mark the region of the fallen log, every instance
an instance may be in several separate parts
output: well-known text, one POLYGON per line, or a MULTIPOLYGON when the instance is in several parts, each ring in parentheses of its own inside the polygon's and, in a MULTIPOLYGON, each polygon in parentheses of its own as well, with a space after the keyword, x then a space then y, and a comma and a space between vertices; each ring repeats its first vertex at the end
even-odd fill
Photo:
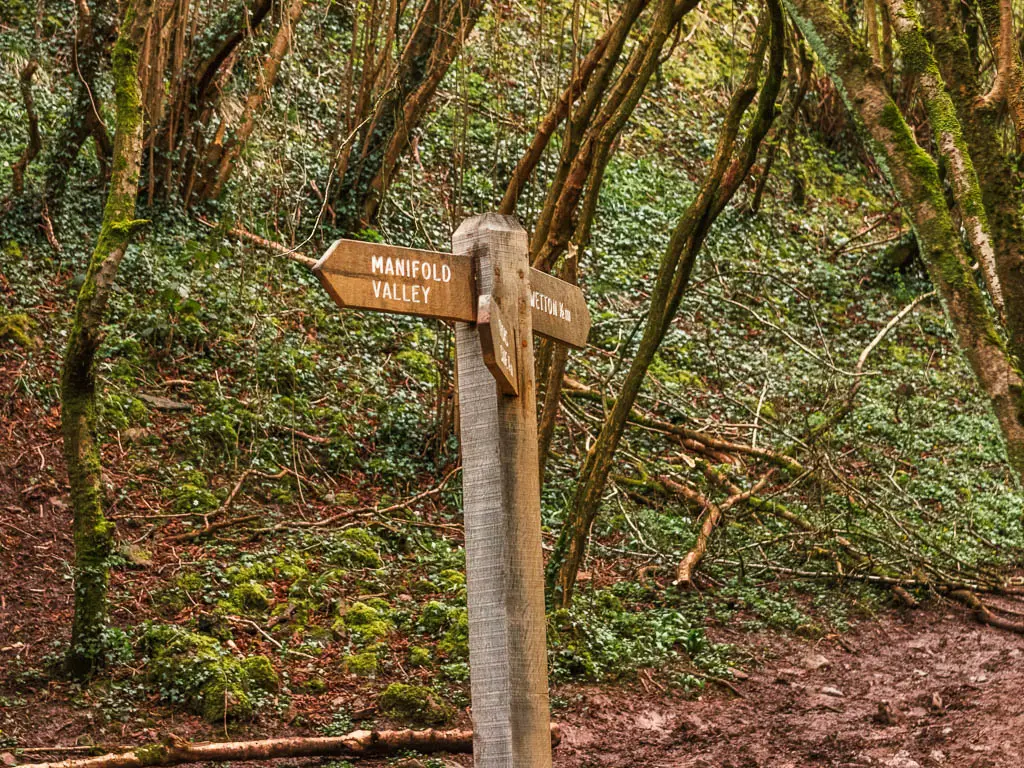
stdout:
MULTIPOLYGON (((128 752, 108 754, 94 757, 28 764, 19 768, 146 768, 152 766, 168 766, 204 762, 227 762, 306 757, 363 757, 389 755, 400 751, 411 750, 426 754, 445 752, 454 754, 472 752, 472 730, 417 730, 405 729, 386 731, 357 730, 343 736, 329 737, 295 737, 233 742, 191 742, 171 734, 162 742, 137 747, 128 752)), ((560 729, 552 723, 551 728, 552 746, 557 746, 561 739, 560 729)))

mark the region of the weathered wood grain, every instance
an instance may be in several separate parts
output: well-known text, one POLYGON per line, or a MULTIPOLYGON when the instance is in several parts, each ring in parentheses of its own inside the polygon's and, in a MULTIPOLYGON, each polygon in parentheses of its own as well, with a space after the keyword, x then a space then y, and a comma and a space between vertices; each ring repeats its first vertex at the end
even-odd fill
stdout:
POLYGON ((480 294, 491 294, 508 322, 515 325, 518 397, 503 395, 484 362, 477 328, 464 322, 456 325, 463 469, 472 707, 474 727, 474 760, 477 768, 548 768, 551 764, 539 492, 532 329, 527 235, 513 217, 486 213, 464 221, 453 237, 453 252, 477 258, 480 294))
POLYGON ((505 318, 498 304, 490 294, 484 294, 478 299, 477 328, 481 343, 481 349, 485 364, 495 378, 499 389, 503 394, 514 395, 518 394, 518 384, 516 370, 516 351, 515 326, 505 318))
POLYGON ((529 274, 530 290, 530 300, 533 332, 546 338, 562 342, 577 348, 582 348, 586 346, 591 324, 589 312, 584 296, 580 288, 545 272, 531 268, 529 274))
POLYGON ((322 258, 314 265, 313 270, 336 303, 343 307, 413 315, 451 320, 474 321, 476 316, 476 296, 475 275, 472 260, 459 255, 342 239, 334 242, 322 258))

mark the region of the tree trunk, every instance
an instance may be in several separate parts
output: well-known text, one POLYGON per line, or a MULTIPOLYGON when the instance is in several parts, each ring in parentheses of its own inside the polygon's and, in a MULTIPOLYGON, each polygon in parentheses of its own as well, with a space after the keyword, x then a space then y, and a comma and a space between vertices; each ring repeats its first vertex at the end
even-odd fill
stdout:
POLYGON ((1004 314, 1010 352, 1020 361, 1024 361, 1024 221, 1019 214, 1024 198, 1016 182, 1016 170, 1012 156, 1004 150, 1001 112, 983 100, 977 70, 973 67, 967 31, 961 25, 959 10, 948 0, 934 0, 924 6, 925 33, 934 43, 935 58, 954 102, 981 189, 981 199, 988 219, 995 256, 995 268, 1005 301, 1004 314))
POLYGON ((28 124, 28 142, 19 159, 12 164, 12 184, 14 196, 20 196, 24 189, 24 176, 28 166, 42 148, 42 142, 39 130, 38 116, 34 104, 34 100, 31 87, 31 80, 38 66, 37 60, 32 60, 20 71, 19 84, 26 111, 26 116, 28 124))
POLYGON ((99 102, 93 85, 101 63, 104 47, 114 28, 113 15, 116 11, 109 0, 99 0, 91 10, 85 0, 76 0, 78 20, 74 39, 71 64, 74 74, 74 98, 63 119, 61 128, 52 144, 53 151, 48 160, 44 196, 51 216, 55 221, 61 205, 68 176, 83 144, 100 121, 98 112, 99 102))
POLYGON ((112 56, 116 103, 116 127, 111 180, 99 235, 77 300, 63 364, 61 397, 64 449, 71 493, 75 550, 74 611, 71 646, 66 657, 68 672, 81 678, 104 662, 107 607, 108 562, 113 543, 114 525, 105 518, 102 499, 101 456, 97 437, 95 354, 103 338, 103 325, 111 289, 121 260, 135 231, 144 223, 134 218, 143 141, 143 115, 138 71, 138 50, 147 26, 153 0, 138 0, 128 6, 112 56))
MULTIPOLYGON (((886 88, 882 72, 873 66, 868 53, 836 11, 823 0, 783 0, 791 17, 814 48, 867 138, 869 149, 888 178, 916 232, 922 256, 962 350, 993 407, 1006 444, 1009 460, 1017 476, 1024 478, 1024 412, 1021 401, 1023 381, 1001 338, 984 296, 975 281, 957 229, 947 207, 936 163, 917 143, 909 126, 886 88)), ((910 50, 911 57, 925 55, 930 58, 930 51, 910 50)), ((932 126, 941 132, 947 126, 932 126)))
POLYGON ((647 319, 638 349, 618 395, 586 457, 579 481, 548 568, 549 597, 556 605, 568 606, 571 602, 576 579, 619 443, 649 367, 674 317, 686 288, 699 250, 715 218, 735 193, 753 162, 757 149, 773 121, 775 100, 782 82, 785 45, 785 26, 778 2, 770 0, 766 17, 761 20, 745 75, 734 92, 719 136, 716 152, 701 188, 676 225, 653 287, 647 319), (759 74, 770 37, 771 53, 757 112, 738 155, 734 157, 741 120, 757 93, 759 74))
POLYGON ((336 190, 331 202, 339 217, 338 228, 350 232, 372 224, 403 152, 408 148, 412 134, 427 112, 437 88, 477 22, 485 6, 484 0, 426 0, 413 25, 408 41, 393 68, 385 69, 383 60, 377 66, 375 49, 364 53, 364 73, 356 108, 356 124, 347 143, 337 142, 341 149, 335 168, 336 190))
POLYGON ((202 186, 195 188, 194 194, 198 200, 215 199, 219 197, 230 176, 234 164, 255 128, 258 111, 262 108, 277 80, 281 64, 291 43, 293 31, 302 12, 304 0, 290 0, 287 10, 283 11, 280 25, 264 61, 260 77, 256 78, 256 84, 248 96, 236 127, 222 125, 217 132, 219 138, 229 131, 232 136, 225 142, 217 141, 207 149, 203 169, 199 174, 202 186))
MULTIPOLYGON (((542 367, 545 384, 540 415, 538 421, 538 457, 540 484, 543 489, 546 463, 549 455, 560 406, 562 385, 568 359, 568 345, 545 341, 549 351, 547 363, 542 367)), ((577 284, 577 258, 570 248, 570 254, 563 262, 558 276, 563 280, 572 284, 577 284)))
POLYGON ((641 0, 625 6, 616 19, 595 43, 588 54, 580 63, 568 85, 539 124, 531 143, 517 164, 509 181, 499 209, 500 213, 513 214, 522 191, 537 165, 555 130, 568 115, 571 107, 589 87, 591 77, 600 64, 602 73, 609 64, 614 64, 621 52, 621 44, 648 0, 641 0))
POLYGON ((697 5, 697 0, 664 0, 658 8, 649 33, 627 62, 599 111, 586 127, 586 135, 582 135, 582 124, 577 128, 580 136, 579 150, 568 156, 564 150, 562 164, 551 186, 531 240, 531 257, 534 267, 546 271, 550 270, 564 251, 578 222, 575 214, 585 186, 590 187, 593 204, 583 208, 596 209, 596 199, 613 143, 628 120, 644 92, 660 61, 662 49, 683 17, 697 5))
POLYGON ((918 92, 924 103, 938 152, 946 161, 947 173, 971 253, 980 266, 998 315, 1002 319, 1005 315, 1005 303, 1000 281, 996 271, 995 254, 976 173, 953 102, 940 75, 931 47, 920 27, 914 6, 904 0, 886 0, 897 41, 904 52, 904 72, 914 76, 918 84, 918 92))

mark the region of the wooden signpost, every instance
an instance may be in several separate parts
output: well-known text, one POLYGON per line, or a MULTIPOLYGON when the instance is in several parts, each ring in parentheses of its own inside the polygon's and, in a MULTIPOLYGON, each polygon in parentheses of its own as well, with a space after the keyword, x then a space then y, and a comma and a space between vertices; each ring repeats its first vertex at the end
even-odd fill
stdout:
POLYGON ((454 234, 451 254, 342 240, 335 242, 313 269, 326 289, 340 306, 455 320, 462 450, 474 762, 476 768, 548 768, 551 763, 534 369, 533 333, 576 347, 585 346, 591 321, 582 292, 577 287, 529 267, 527 234, 514 217, 488 213, 465 220, 454 234))

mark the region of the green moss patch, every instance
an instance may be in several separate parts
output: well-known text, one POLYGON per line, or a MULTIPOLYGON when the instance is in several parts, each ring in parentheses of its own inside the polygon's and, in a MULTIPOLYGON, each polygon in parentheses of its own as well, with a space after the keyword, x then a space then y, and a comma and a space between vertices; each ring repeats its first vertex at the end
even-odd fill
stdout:
POLYGON ((324 542, 324 560, 333 565, 355 568, 379 568, 383 565, 380 553, 383 543, 380 538, 363 528, 351 528, 331 537, 324 542))
POLYGON ((233 610, 245 614, 259 614, 264 612, 270 607, 271 593, 266 587, 254 581, 250 581, 239 584, 232 588, 229 599, 223 607, 229 610, 233 610))
POLYGON ((362 602, 356 602, 347 608, 343 614, 334 624, 333 629, 339 635, 349 637, 358 644, 364 644, 377 641, 387 636, 393 626, 383 615, 379 609, 362 602))
POLYGON ((343 667, 346 673, 361 677, 373 677, 378 671, 379 665, 377 655, 371 651, 347 656, 343 662, 343 667))
POLYGON ((378 704, 382 713, 396 720, 415 725, 439 725, 449 722, 454 716, 454 709, 442 701, 432 689, 422 686, 392 683, 379 695, 378 704))
POLYGON ((35 325, 34 321, 26 314, 22 313, 10 314, 0 314, 0 341, 7 339, 24 348, 31 348, 37 346, 38 340, 30 334, 35 325))
POLYGON ((183 705, 211 722, 219 722, 225 719, 246 719, 252 716, 257 701, 261 696, 279 690, 279 680, 269 660, 259 655, 239 660, 226 651, 216 639, 187 631, 175 626, 150 625, 142 636, 142 648, 149 657, 148 679, 157 685, 161 698, 170 703, 183 705))

